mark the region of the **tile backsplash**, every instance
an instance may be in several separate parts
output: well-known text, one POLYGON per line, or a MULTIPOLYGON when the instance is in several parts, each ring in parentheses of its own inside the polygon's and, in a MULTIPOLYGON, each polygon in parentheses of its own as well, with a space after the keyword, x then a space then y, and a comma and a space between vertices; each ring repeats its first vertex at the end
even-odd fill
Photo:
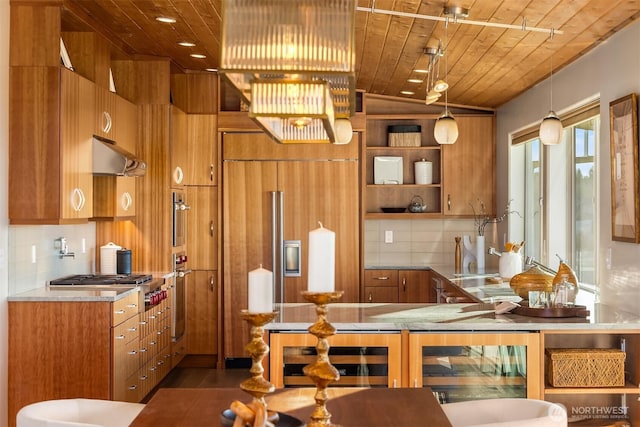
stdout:
POLYGON ((77 225, 9 226, 8 270, 9 276, 9 295, 13 295, 18 293, 37 288, 44 287, 48 281, 65 275, 91 273, 95 271, 96 230, 95 223, 77 225), (65 236, 68 246, 68 251, 74 253, 74 257, 59 258, 60 247, 57 239, 65 236))
MULTIPOLYGON (((475 228, 473 219, 430 219, 426 220, 365 220, 364 235, 364 248, 365 266, 396 266, 453 265, 455 255, 455 237, 469 235, 471 243, 475 243, 475 228), (385 235, 388 230, 393 234, 393 243, 385 243, 385 235)), ((497 243, 496 227, 487 227, 485 237, 485 245, 487 249, 492 246, 499 250, 504 246, 497 243)), ((499 258, 489 255, 485 255, 485 268, 497 268, 499 258)))

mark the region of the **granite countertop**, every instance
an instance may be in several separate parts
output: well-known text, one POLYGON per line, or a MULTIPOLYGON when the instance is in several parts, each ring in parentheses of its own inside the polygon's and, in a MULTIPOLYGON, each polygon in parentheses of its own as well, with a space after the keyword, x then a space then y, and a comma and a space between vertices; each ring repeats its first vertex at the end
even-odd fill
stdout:
POLYGON ((37 302, 35 301, 45 302, 113 302, 121 299, 133 293, 138 293, 141 288, 133 286, 122 286, 106 285, 102 287, 94 286, 88 287, 76 286, 72 289, 59 287, 46 287, 35 289, 6 297, 9 302, 37 302))
MULTIPOLYGON (((620 329, 640 329, 640 317, 633 314, 616 311, 611 307, 597 303, 590 312, 590 317, 552 318, 531 317, 512 314, 494 314, 493 304, 483 303, 459 304, 414 304, 336 303, 328 306, 327 320, 339 331, 361 332, 394 331, 514 331, 620 329)), ((268 330, 286 332, 306 332, 308 327, 316 320, 315 306, 308 303, 288 303, 279 305, 278 309, 279 315, 273 322, 265 326, 268 330)))

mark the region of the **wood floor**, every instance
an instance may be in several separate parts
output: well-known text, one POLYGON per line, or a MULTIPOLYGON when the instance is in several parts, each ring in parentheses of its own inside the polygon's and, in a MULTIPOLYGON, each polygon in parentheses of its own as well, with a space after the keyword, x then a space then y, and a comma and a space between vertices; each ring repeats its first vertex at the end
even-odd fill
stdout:
POLYGON ((146 403, 159 388, 236 388, 244 380, 250 377, 249 369, 219 369, 200 367, 178 367, 172 370, 144 400, 146 403))

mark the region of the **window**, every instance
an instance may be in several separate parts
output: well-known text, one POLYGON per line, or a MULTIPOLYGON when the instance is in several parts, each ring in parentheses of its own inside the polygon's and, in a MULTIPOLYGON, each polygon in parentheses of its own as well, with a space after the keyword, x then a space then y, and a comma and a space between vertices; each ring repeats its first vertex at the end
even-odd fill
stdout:
POLYGON ((543 146, 537 136, 537 129, 531 129, 514 136, 510 156, 510 197, 513 207, 522 214, 520 218, 510 218, 509 229, 509 241, 525 240, 524 254, 555 270, 561 258, 574 269, 583 287, 588 288, 597 286, 597 241, 598 171, 599 107, 593 105, 563 119, 564 126, 563 141, 559 146, 543 146))

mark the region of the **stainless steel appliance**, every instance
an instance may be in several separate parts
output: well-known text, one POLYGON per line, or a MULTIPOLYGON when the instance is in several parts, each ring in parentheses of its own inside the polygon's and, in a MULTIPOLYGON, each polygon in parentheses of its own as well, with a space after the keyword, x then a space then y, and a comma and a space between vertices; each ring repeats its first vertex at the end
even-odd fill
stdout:
POLYGON ((154 280, 151 274, 77 274, 54 279, 49 282, 49 286, 68 289, 81 288, 97 288, 122 287, 139 287, 141 296, 140 305, 142 307, 148 307, 159 304, 164 299, 168 297, 167 293, 163 286, 164 280, 154 280))
POLYGON ((190 209, 190 206, 186 204, 184 191, 174 191, 172 198, 173 203, 172 226, 172 245, 175 247, 184 245, 186 241, 186 211, 190 209))
POLYGON ((140 285, 152 281, 152 276, 148 274, 118 274, 114 275, 92 274, 79 274, 75 275, 71 275, 49 281, 49 286, 77 286, 100 285, 140 285))
POLYGON ((192 271, 187 268, 187 257, 184 251, 173 254, 174 276, 174 291, 172 301, 172 339, 175 341, 179 340, 185 332, 186 320, 186 276, 192 272, 192 271))

